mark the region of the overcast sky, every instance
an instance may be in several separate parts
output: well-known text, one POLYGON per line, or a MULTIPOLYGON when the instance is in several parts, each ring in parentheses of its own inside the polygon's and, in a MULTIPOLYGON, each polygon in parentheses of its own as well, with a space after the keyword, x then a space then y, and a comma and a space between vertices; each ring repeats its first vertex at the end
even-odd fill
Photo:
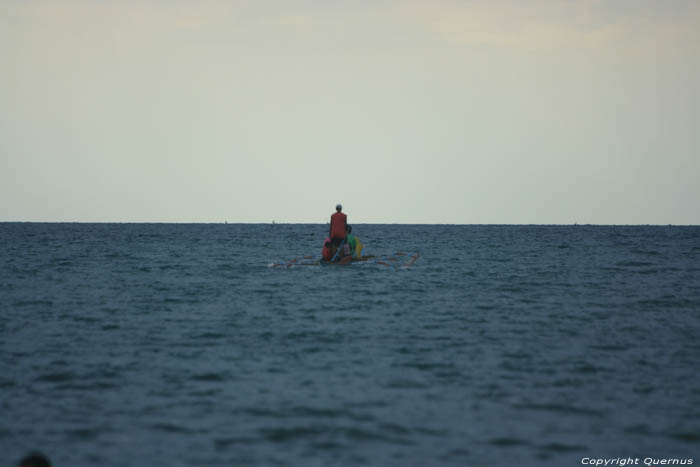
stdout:
POLYGON ((326 222, 336 203, 342 202, 351 223, 503 223, 700 224, 700 1, 440 1, 94 1, 0 0, 0 221, 326 222))

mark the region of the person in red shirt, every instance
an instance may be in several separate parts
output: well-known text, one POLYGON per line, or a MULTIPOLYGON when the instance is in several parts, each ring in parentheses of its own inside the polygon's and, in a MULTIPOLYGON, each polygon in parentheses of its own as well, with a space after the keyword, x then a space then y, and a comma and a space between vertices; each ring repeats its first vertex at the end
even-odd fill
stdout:
POLYGON ((331 242, 330 238, 326 238, 324 242, 324 245, 322 251, 322 256, 323 260, 328 262, 331 261, 331 260, 333 256, 333 252, 331 246, 331 242))
POLYGON ((331 238, 331 242, 338 248, 346 238, 347 222, 347 215, 342 212, 342 205, 338 204, 336 207, 337 212, 331 215, 329 237, 331 238))

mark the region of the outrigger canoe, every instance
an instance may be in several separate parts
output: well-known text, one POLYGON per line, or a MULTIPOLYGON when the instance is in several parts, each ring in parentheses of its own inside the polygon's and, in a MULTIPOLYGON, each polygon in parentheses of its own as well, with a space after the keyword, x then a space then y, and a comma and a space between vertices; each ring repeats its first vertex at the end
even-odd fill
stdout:
POLYGON ((269 264, 270 267, 285 267, 287 268, 299 266, 335 266, 364 265, 371 264, 395 268, 407 268, 412 266, 419 257, 419 253, 410 253, 398 252, 389 255, 369 256, 364 256, 360 258, 350 257, 345 257, 333 262, 325 261, 320 257, 306 256, 282 262, 269 264))

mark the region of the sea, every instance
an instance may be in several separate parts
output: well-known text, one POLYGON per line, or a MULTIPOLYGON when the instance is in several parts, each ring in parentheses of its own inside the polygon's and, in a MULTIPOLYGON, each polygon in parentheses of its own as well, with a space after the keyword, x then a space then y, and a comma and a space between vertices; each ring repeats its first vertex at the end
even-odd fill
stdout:
POLYGON ((270 267, 274 263, 320 253, 329 226, 320 224, 172 224, 0 223, 0 465, 14 466, 27 453, 40 451, 57 467, 202 466, 538 466, 623 465, 700 465, 700 226, 502 225, 353 225, 368 254, 420 253, 410 268, 375 263, 329 266, 270 267))

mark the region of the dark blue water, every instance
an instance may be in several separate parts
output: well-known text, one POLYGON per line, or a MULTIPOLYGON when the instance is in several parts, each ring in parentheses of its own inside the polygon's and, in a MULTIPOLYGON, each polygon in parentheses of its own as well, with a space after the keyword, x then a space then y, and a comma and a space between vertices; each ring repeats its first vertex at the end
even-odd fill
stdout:
POLYGON ((372 254, 419 250, 421 257, 409 270, 375 266, 270 268, 268 263, 320 252, 326 225, 14 224, 0 224, 0 451, 7 466, 30 450, 44 451, 57 466, 202 466, 206 465, 373 466, 580 465, 583 457, 696 458, 700 450, 700 227, 356 225, 354 230, 372 254))

